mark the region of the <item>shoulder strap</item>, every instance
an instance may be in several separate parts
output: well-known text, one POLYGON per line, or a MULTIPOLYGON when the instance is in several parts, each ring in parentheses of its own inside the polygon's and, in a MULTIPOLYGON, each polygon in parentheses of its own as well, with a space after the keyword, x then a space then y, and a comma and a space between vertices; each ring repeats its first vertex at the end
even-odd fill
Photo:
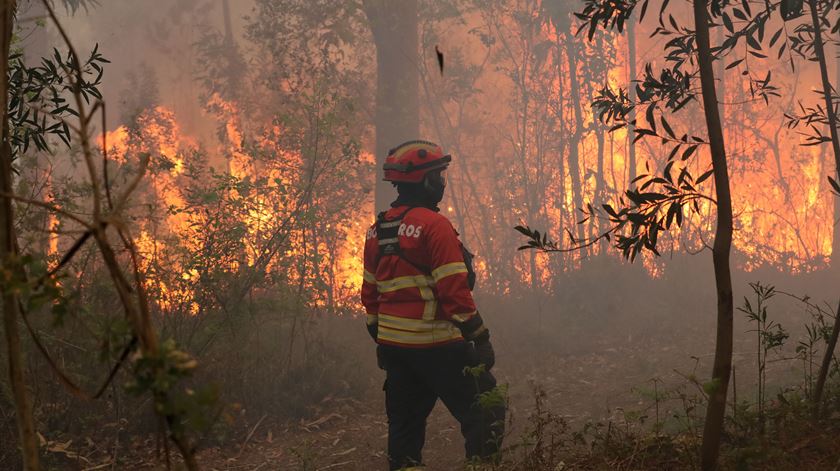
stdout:
POLYGON ((473 262, 474 258, 474 254, 469 251, 462 243, 461 245, 461 249, 464 260, 465 265, 467 269, 467 277, 468 285, 471 291, 473 291, 476 283, 476 274, 473 262))
POLYGON ((386 212, 382 212, 377 216, 376 227, 376 231, 378 242, 378 251, 376 261, 377 266, 383 256, 395 255, 413 266, 421 272, 425 274, 431 274, 431 268, 418 264, 406 257, 402 251, 399 242, 398 232, 403 220, 408 213, 416 207, 411 206, 392 220, 385 219, 386 212))

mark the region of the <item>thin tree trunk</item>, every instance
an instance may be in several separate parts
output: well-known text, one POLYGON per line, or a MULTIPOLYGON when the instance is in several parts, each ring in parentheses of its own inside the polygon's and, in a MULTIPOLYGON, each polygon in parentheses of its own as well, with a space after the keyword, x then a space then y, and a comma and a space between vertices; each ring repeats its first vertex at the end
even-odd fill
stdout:
MULTIPOLYGON (((23 470, 32 471, 39 469, 38 443, 35 430, 31 398, 26 388, 24 361, 18 324, 21 313, 19 309, 19 298, 15 290, 4 289, 2 298, 3 308, 3 320, 8 358, 9 377, 13 394, 23 466, 23 470)), ((3 0, 0 4, 2 23, 0 34, 2 45, 0 65, 0 97, 2 97, 2 137, 0 141, 0 192, 7 194, 13 193, 12 153, 9 138, 9 131, 7 113, 8 82, 7 77, 10 46, 13 29, 13 21, 16 4, 14 0, 3 0)), ((14 270, 17 244, 12 199, 4 196, 0 201, 0 263, 5 266, 14 270)))
MULTIPOLYGON (((840 181, 840 139, 838 135, 838 127, 836 110, 832 100, 832 92, 833 88, 829 78, 825 49, 819 17, 817 0, 809 0, 809 6, 811 14, 812 26, 814 30, 814 53, 819 62, 823 94, 825 110, 828 118, 831 143, 834 155, 836 175, 837 180, 840 181)), ((835 196, 834 201, 834 212, 831 266, 836 270, 840 264, 840 235, 836 224, 840 218, 840 204, 835 196)), ((840 60, 838 60, 837 69, 837 80, 840 84, 840 60)))
POLYGON ((831 335, 827 342, 816 385, 813 396, 813 417, 815 420, 819 418, 821 411, 822 395, 830 366, 840 333, 840 303, 835 313, 835 320, 831 335))
MULTIPOLYGON (((605 135, 606 129, 598 120, 594 120, 592 125, 596 139, 597 147, 596 178, 594 195, 593 199, 598 205, 606 203, 605 198, 606 189, 605 166, 605 135)), ((592 218, 591 230, 592 230, 592 238, 596 237, 604 231, 606 227, 606 220, 598 218, 592 218)), ((607 76, 607 69, 605 68, 602 76, 586 79, 586 83, 592 83, 596 81, 599 83, 606 83, 608 79, 607 76)), ((596 41, 596 51, 604 51, 604 41, 603 37, 599 35, 596 41)), ((609 64, 610 58, 604 57, 605 64, 609 64)), ((601 250, 599 255, 604 255, 605 251, 601 250)))
POLYGON ((732 240, 733 222, 728 170, 721 121, 719 112, 710 42, 709 18, 706 0, 696 0, 693 7, 704 112, 709 138, 717 203, 717 224, 713 249, 713 260, 717 299, 717 326, 716 343, 711 385, 701 448, 701 466, 703 470, 716 470, 724 422, 727 392, 731 372, 733 340, 733 295, 729 260, 732 240))
POLYGON ((832 100, 832 86, 829 78, 824 45, 819 18, 817 0, 809 0, 809 4, 811 12, 812 25, 814 29, 814 52, 819 63, 820 69, 823 93, 824 103, 828 119, 832 147, 834 155, 836 170, 840 179, 840 138, 838 138, 837 118, 834 106, 832 100))
POLYGON ((383 165, 389 149, 405 141, 419 138, 419 77, 418 0, 364 0, 363 7, 368 19, 376 47, 377 63, 377 84, 375 118, 376 136, 375 155, 377 166, 375 193, 376 210, 386 209, 396 194, 391 185, 383 181, 383 165))
MULTIPOLYGON (((636 84, 631 81, 636 80, 637 70, 636 24, 635 11, 632 17, 628 21, 628 60, 629 78, 631 82, 629 88, 629 99, 631 103, 635 103, 637 99, 636 84)), ((628 187, 632 189, 635 185, 633 181, 636 177, 636 149, 634 141, 635 133, 635 127, 634 123, 636 119, 635 107, 633 107, 628 117, 630 124, 627 129, 628 160, 627 164, 628 170, 628 187)))
MULTIPOLYGON (((577 78, 577 53, 575 41, 575 37, 571 32, 567 32, 566 37, 566 50, 569 68, 572 103, 575 119, 575 130, 569 145, 569 171, 571 178, 574 207, 573 212, 579 208, 583 208, 582 186, 580 168, 580 146, 583 134, 583 129, 584 125, 583 121, 580 88, 577 78)), ((583 240, 585 236, 584 233, 584 228, 582 224, 577 224, 578 228, 578 239, 583 240)))
MULTIPOLYGON (((605 129, 598 123, 594 123, 595 132, 597 144, 597 159, 596 182, 594 202, 600 205, 606 203, 605 196, 606 192, 605 171, 605 129)), ((593 222, 592 227, 595 232, 594 235, 596 237, 606 229, 606 221, 598 218, 593 218, 593 222)), ((600 254, 604 254, 606 252, 601 250, 600 254)))
MULTIPOLYGON (((833 197, 833 223, 832 252, 830 266, 834 269, 840 268, 840 231, 838 228, 838 224, 840 224, 840 197, 833 197)), ((835 82, 840 87, 840 43, 838 43, 836 47, 836 71, 835 82)), ((838 168, 838 176, 840 176, 840 168, 838 168)))

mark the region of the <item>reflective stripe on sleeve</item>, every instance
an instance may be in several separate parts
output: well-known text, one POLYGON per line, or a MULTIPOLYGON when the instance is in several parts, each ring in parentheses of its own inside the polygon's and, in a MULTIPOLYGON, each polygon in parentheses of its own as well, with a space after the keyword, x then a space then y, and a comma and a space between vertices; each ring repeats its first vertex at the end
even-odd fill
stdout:
POLYGON ((363 274, 363 281, 373 284, 376 284, 377 282, 375 275, 364 269, 363 274))
POLYGON ((372 325, 378 323, 378 317, 380 317, 376 314, 367 314, 366 321, 367 325, 372 325))
POLYGON ((472 312, 463 314, 453 314, 451 317, 452 321, 462 323, 467 321, 471 318, 476 314, 476 310, 472 312))
POLYGON ((464 262, 452 262, 454 263, 444 264, 437 268, 432 271, 432 276, 436 282, 448 276, 461 273, 467 273, 468 271, 466 266, 464 262))

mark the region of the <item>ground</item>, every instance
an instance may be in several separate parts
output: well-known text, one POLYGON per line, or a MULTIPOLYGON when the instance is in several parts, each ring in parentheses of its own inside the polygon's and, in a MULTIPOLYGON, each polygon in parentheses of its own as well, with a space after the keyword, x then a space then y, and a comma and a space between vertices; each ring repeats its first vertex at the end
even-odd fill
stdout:
MULTIPOLYGON (((621 325, 607 317, 602 329, 600 319, 589 319, 596 326, 574 331, 555 326, 529 321, 531 341, 523 341, 523 332, 490 318, 498 360, 494 373, 501 384, 509 384, 510 424, 505 446, 521 445, 532 427, 536 393, 543 392, 544 408, 568 423, 571 430, 582 430, 589 422, 623 430, 651 430, 651 423, 662 422, 664 434, 672 434, 685 426, 679 419, 694 407, 680 398, 701 396, 702 382, 712 367, 714 319, 688 313, 673 313, 655 322, 637 323, 644 313, 632 313, 632 324, 621 325)), ((387 431, 382 384, 385 374, 372 366, 374 359, 372 344, 367 355, 359 360, 371 362, 369 385, 363 392, 328 397, 311 407, 306 417, 297 420, 250 411, 237 419, 227 436, 203 441, 198 458, 204 470, 386 470, 385 448, 387 431)), ((56 469, 165 469, 162 447, 153 436, 122 444, 119 465, 113 467, 107 443, 71 444, 52 442, 50 454, 65 459, 56 469)), ((789 433, 771 437, 770 449, 777 451, 782 468, 766 464, 744 468, 734 465, 725 469, 790 469, 790 463, 801 463, 800 469, 840 469, 840 447, 835 446, 838 430, 803 425, 789 433)), ((622 469, 686 469, 692 466, 668 461, 671 448, 682 446, 693 451, 697 444, 654 436, 653 440, 621 444, 629 448, 606 457, 569 456, 566 469, 614 469, 620 463, 622 469), (653 452, 655 465, 638 465, 632 460, 640 454, 653 452)), ((439 402, 429 420, 424 458, 431 470, 456 470, 462 467, 463 443, 457 423, 439 402)), ((730 390, 742 401, 754 399, 756 371, 755 340, 751 325, 737 315, 735 330, 738 334, 734 350, 735 381, 730 390)), ((784 388, 802 383, 802 361, 788 359, 768 363, 768 389, 771 400, 784 388)), ((776 311, 791 334, 786 350, 776 357, 791 358, 807 315, 780 306, 776 311)), ((763 449, 738 443, 736 452, 742 448, 760 456, 763 449)), ((514 460, 533 443, 508 453, 514 460)), ((177 452, 172 451, 173 468, 177 469, 177 452)), ((738 463, 731 453, 728 463, 738 463)), ((664 306, 656 312, 669 312, 664 306)))

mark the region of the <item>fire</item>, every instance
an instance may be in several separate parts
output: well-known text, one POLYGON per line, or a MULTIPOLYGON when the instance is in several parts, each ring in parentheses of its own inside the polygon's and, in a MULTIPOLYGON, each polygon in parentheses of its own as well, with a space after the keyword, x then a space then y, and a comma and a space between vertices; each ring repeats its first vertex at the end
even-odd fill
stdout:
MULTIPOLYGON (((496 39, 485 42, 464 33, 465 55, 486 56, 491 64, 473 83, 478 92, 462 103, 443 103, 448 118, 471 116, 440 132, 459 145, 466 165, 453 164, 450 170, 452 202, 441 207, 465 235, 467 245, 477 250, 477 271, 491 280, 480 285, 501 294, 523 285, 549 289, 557 275, 578 269, 592 256, 620 257, 604 243, 554 258, 514 252, 517 242, 510 227, 522 221, 549 232, 569 246, 566 229, 575 237, 595 237, 605 226, 595 219, 580 225, 580 206, 617 205, 633 173, 661 173, 672 144, 649 138, 635 144, 636 168, 630 170, 630 138, 626 129, 610 132, 597 119, 590 105, 593 94, 604 84, 614 88, 628 87, 627 40, 621 35, 605 35, 593 43, 544 21, 527 35, 505 34, 522 28, 528 14, 537 17, 538 2, 518 21, 513 14, 492 18, 471 12, 465 19, 471 31, 486 31, 496 39), (579 87, 579 109, 573 107, 573 86, 579 87), (493 20, 500 22, 495 29, 478 23, 493 20)), ((219 120, 219 143, 206 152, 180 129, 175 113, 161 106, 145 112, 134 126, 124 126, 106 133, 109 160, 120 166, 135 163, 142 152, 153 156, 149 184, 154 201, 167 210, 160 223, 142 222, 137 241, 149 272, 155 275, 157 257, 180 248, 195 254, 205 249, 208 217, 191 209, 188 187, 194 154, 205 152, 227 183, 214 195, 228 203, 225 223, 241 228, 226 260, 225 271, 259 268, 271 276, 284 276, 308 290, 319 292, 311 301, 318 306, 353 305, 362 277, 362 235, 374 214, 370 202, 346 208, 317 191, 304 192, 306 181, 323 177, 306 150, 290 149, 289 130, 278 124, 258 123, 235 102, 213 93, 205 106, 219 120), (262 264, 273 234, 283 229, 286 220, 294 227, 268 263, 262 264)), ((823 149, 799 147, 799 136, 770 119, 761 122, 759 116, 772 114, 761 103, 724 108, 735 215, 734 262, 745 271, 771 265, 794 273, 824 268, 831 253, 833 230, 833 204, 824 180, 831 171, 823 149)), ((715 208, 709 201, 700 201, 698 214, 684 207, 682 228, 662 237, 659 248, 663 254, 701 251, 714 238, 715 208)), ((204 272, 189 264, 165 262, 176 275, 167 279, 151 277, 164 298, 195 298, 188 288, 200 285, 204 272)), ((722 77, 722 102, 743 104, 750 91, 744 80, 731 80, 740 71, 732 70, 722 77)), ((702 135, 703 125, 696 120, 696 109, 667 118, 678 134, 702 135)), ((645 254, 640 261, 652 278, 667 274, 668 262, 645 254)), ((686 165, 695 177, 708 170, 709 158, 702 148, 686 165)), ((355 163, 367 169, 376 164, 374 155, 362 151, 355 163)), ((701 188, 708 197, 715 195, 710 179, 701 188)), ((638 126, 648 126, 642 109, 638 126)), ((332 179, 330 185, 341 187, 345 182, 332 179)), ((672 173, 676 174, 684 164, 676 163, 672 173)))
MULTIPOLYGON (((150 154, 148 179, 152 201, 166 213, 159 225, 153 218, 139 218, 141 228, 134 241, 142 258, 141 267, 146 274, 145 282, 161 312, 181 311, 196 315, 201 311, 195 292, 202 279, 201 272, 185 259, 173 256, 182 248, 193 254, 205 250, 202 240, 208 235, 200 229, 209 222, 200 211, 192 210, 189 201, 189 177, 186 173, 192 158, 200 152, 195 140, 183 133, 174 114, 163 106, 145 112, 138 118, 136 129, 122 126, 105 134, 109 159, 118 166, 136 162, 141 154, 150 154)), ((229 188, 218 195, 239 209, 222 215, 231 224, 241 224, 245 231, 242 235, 243 263, 237 260, 235 254, 227 254, 225 270, 232 272, 262 264, 275 232, 283 229, 286 218, 307 218, 306 212, 323 204, 315 194, 302 206, 294 197, 306 167, 300 154, 284 150, 280 145, 284 132, 278 125, 268 128, 254 138, 253 145, 246 148, 241 128, 242 118, 235 105, 214 95, 209 102, 223 123, 224 134, 217 159, 225 162, 229 188), (258 159, 257 154, 270 155, 271 159, 258 159)), ((366 207, 333 225, 326 224, 325 233, 336 235, 334 240, 316 237, 316 245, 296 235, 289 240, 288 245, 273 261, 259 266, 267 275, 282 270, 289 273, 289 259, 302 259, 304 264, 291 263, 305 270, 290 276, 311 277, 313 273, 330 273, 332 290, 324 299, 316 299, 317 304, 325 305, 328 298, 332 307, 353 304, 361 284, 363 241, 356 236, 364 232, 360 226, 371 218, 372 208, 366 207)), ((359 162, 374 161, 371 154, 359 154, 359 162)))

